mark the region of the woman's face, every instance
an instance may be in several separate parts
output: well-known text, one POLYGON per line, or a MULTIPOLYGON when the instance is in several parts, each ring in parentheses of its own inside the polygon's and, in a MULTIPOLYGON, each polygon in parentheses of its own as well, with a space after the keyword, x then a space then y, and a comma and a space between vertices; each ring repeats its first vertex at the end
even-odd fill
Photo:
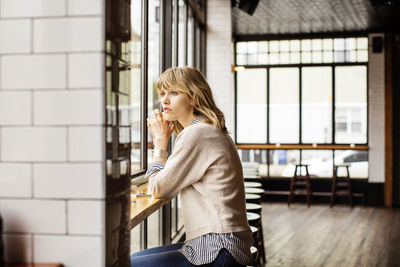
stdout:
POLYGON ((189 116, 193 114, 193 107, 191 104, 191 99, 186 93, 172 89, 167 91, 166 90, 162 91, 160 95, 160 99, 164 112, 164 118, 168 121, 173 121, 177 120, 179 121, 183 121, 189 116))

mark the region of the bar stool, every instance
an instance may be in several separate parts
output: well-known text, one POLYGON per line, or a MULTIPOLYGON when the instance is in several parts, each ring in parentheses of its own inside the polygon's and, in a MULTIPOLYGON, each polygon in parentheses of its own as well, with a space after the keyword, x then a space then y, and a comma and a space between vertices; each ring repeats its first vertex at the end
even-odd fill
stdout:
POLYGON ((246 210, 249 212, 251 212, 261 215, 262 206, 260 204, 250 203, 246 203, 246 210))
POLYGON ((265 257, 264 249, 262 240, 263 240, 262 232, 261 215, 251 212, 247 212, 247 218, 250 226, 256 227, 258 229, 258 233, 257 240, 254 240, 254 245, 257 247, 259 255, 259 265, 262 266, 266 262, 265 257))
POLYGON ((264 194, 264 189, 251 187, 245 187, 245 193, 248 194, 257 194, 261 196, 264 194))
POLYGON ((258 262, 259 255, 258 251, 256 247, 252 246, 251 248, 250 246, 250 249, 252 257, 252 264, 254 264, 248 267, 252 267, 253 265, 258 267, 259 266, 260 266, 258 262))
POLYGON ((295 164, 295 169, 294 174, 291 180, 289 197, 288 200, 288 207, 294 200, 294 195, 306 195, 307 197, 307 203, 309 208, 311 204, 311 194, 312 196, 310 177, 308 169, 309 164, 295 164), (306 174, 302 175, 301 171, 304 167, 306 174), (298 169, 300 172, 300 174, 298 174, 298 169))
POLYGON ((262 218, 262 213, 261 215, 262 210, 262 206, 258 204, 250 203, 246 203, 246 211, 250 213, 255 213, 259 215, 260 215, 260 222, 257 237, 256 235, 255 237, 253 232, 254 243, 258 249, 259 251, 259 253, 262 258, 264 263, 266 262, 265 257, 265 251, 263 235, 262 218))
POLYGON ((246 188, 262 188, 262 184, 259 182, 244 182, 245 189, 246 188))
POLYGON ((245 195, 246 203, 250 203, 261 204, 261 196, 257 194, 250 194, 246 193, 245 195))
POLYGON ((261 176, 257 175, 244 174, 244 181, 247 182, 261 182, 261 176))
POLYGON ((349 168, 352 165, 348 164, 344 163, 345 164, 340 164, 334 165, 334 171, 332 179, 332 188, 330 202, 330 207, 332 207, 334 203, 335 199, 335 196, 341 196, 348 197, 350 206, 353 207, 353 203, 351 181, 350 177, 349 168), (346 175, 344 176, 338 176, 338 171, 341 167, 346 169, 346 175))

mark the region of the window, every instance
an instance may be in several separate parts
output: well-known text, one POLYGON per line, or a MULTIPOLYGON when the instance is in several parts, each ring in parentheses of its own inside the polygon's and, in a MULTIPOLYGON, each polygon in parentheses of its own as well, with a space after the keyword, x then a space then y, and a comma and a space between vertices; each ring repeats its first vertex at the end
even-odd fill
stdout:
MULTIPOLYGON (((347 37, 345 38, 311 38, 284 40, 236 41, 236 65, 243 65, 245 69, 236 73, 236 117, 237 127, 235 136, 237 144, 253 144, 266 149, 266 160, 255 157, 256 149, 241 150, 243 160, 254 160, 265 165, 260 167, 266 176, 293 176, 293 161, 306 163, 311 162, 313 166, 310 171, 320 177, 330 177, 333 172, 334 156, 344 150, 335 150, 341 144, 341 149, 357 145, 367 144, 367 81, 368 37, 347 37), (321 145, 332 148, 320 148, 321 145), (254 118, 251 122, 246 118, 254 118), (280 149, 283 144, 286 149, 280 149)), ((365 177, 365 172, 353 172, 361 177, 365 177)))
MULTIPOLYGON (((205 16, 204 1, 189 2, 181 0, 164 1, 156 0, 136 0, 115 2, 106 0, 106 90, 106 157, 107 195, 119 200, 123 197, 126 202, 125 193, 131 184, 135 184, 141 182, 151 160, 151 135, 147 130, 146 119, 154 109, 159 109, 158 93, 156 89, 156 84, 161 71, 168 67, 190 65, 204 67, 204 33, 205 29, 204 20, 205 16), (195 4, 197 12, 192 12, 195 4)), ((155 212, 138 226, 131 230, 131 252, 168 243, 182 227, 183 221, 179 196, 169 203, 160 211, 155 212), (162 220, 161 216, 172 221, 162 220)), ((126 241, 121 239, 115 241, 115 236, 120 236, 119 232, 123 227, 116 229, 113 221, 107 220, 107 237, 110 241, 108 246, 113 247, 117 243, 126 241)), ((112 205, 107 205, 107 214, 113 214, 119 209, 112 205)), ((125 209, 127 205, 116 204, 125 209)), ((121 216, 125 216, 127 211, 123 211, 121 216)))

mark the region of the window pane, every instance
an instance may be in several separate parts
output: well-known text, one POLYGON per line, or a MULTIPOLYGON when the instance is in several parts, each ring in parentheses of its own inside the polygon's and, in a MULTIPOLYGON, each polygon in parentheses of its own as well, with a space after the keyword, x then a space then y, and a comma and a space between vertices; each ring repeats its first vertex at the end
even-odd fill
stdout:
POLYGON ((335 142, 340 143, 366 143, 367 139, 367 71, 366 66, 345 66, 343 67, 336 67, 335 80, 336 89, 335 90, 335 108, 336 116, 335 121, 336 127, 335 142), (358 125, 353 127, 352 125, 358 125))
MULTIPOLYGON (((335 150, 335 164, 341 164, 343 163, 350 164, 349 170, 350 178, 368 178, 369 161, 368 160, 368 150, 335 150)), ((346 176, 346 168, 338 168, 338 176, 346 176)))
POLYGON ((270 41, 269 44, 269 51, 272 52, 279 52, 279 41, 270 41))
POLYGON ((285 40, 284 41, 280 41, 280 52, 288 52, 289 50, 289 41, 285 40))
POLYGON ((333 43, 332 39, 323 39, 323 49, 328 51, 333 50, 333 43))
POLYGON ((269 160, 270 162, 269 167, 270 177, 293 177, 295 168, 293 164, 300 162, 300 150, 269 150, 269 160))
POLYGON ((359 37, 361 38, 357 38, 357 49, 363 49, 367 50, 368 48, 368 38, 366 37, 359 37))
POLYGON ((160 222, 160 210, 158 210, 156 211, 148 217, 148 227, 147 231, 148 243, 148 248, 156 247, 161 245, 160 242, 159 234, 160 222))
POLYGON ((307 39, 303 40, 301 40, 301 50, 304 51, 311 51, 311 40, 307 39))
POLYGON ((129 241, 131 242, 130 251, 131 254, 140 250, 140 225, 135 226, 130 232, 131 236, 131 240, 129 241))
POLYGON ((357 51, 357 61, 360 62, 367 62, 368 60, 368 51, 366 50, 361 50, 357 51))
POLYGON ((240 54, 244 54, 247 53, 247 42, 238 42, 236 45, 236 52, 240 54))
MULTIPOLYGON (((131 5, 131 20, 132 28, 130 49, 131 53, 131 66, 130 77, 125 80, 130 80, 131 96, 130 107, 123 108, 121 105, 120 118, 120 125, 124 125, 128 126, 131 125, 131 129, 127 128, 121 129, 120 136, 121 137, 125 136, 126 140, 132 139, 131 168, 131 173, 133 174, 142 169, 141 162, 141 139, 142 141, 141 126, 142 122, 141 117, 142 114, 141 109, 141 10, 141 0, 132 0, 131 5), (129 138, 129 133, 131 134, 131 138, 129 138)), ((129 101, 128 99, 126 105, 129 101)))
POLYGON ((331 67, 304 67, 302 70, 302 143, 330 143, 332 138, 332 129, 331 125, 332 119, 332 71, 331 67))
POLYGON ((186 7, 183 0, 179 0, 179 17, 178 32, 179 30, 178 39, 178 66, 182 66, 186 65, 185 60, 185 50, 186 52, 185 41, 186 38, 185 33, 185 23, 186 11, 186 7))
POLYGON ((280 56, 280 64, 288 64, 290 62, 289 59, 289 53, 281 53, 280 56))
POLYGON ((293 52, 299 52, 300 50, 300 41, 298 40, 291 40, 290 43, 290 51, 293 52))
POLYGON ((293 53, 293 51, 290 55, 290 63, 296 64, 300 63, 300 53, 296 52, 293 53))
POLYGON ((271 68, 270 71, 270 143, 297 143, 299 140, 299 68, 271 68))
MULTIPOLYGON (((160 31, 159 27, 159 18, 157 17, 159 6, 159 0, 149 0, 149 21, 148 28, 149 26, 148 45, 148 103, 148 116, 151 116, 153 110, 158 108, 158 93, 156 87, 157 80, 158 80, 160 64, 159 61, 159 42, 160 40, 159 35, 160 31)), ((149 144, 152 144, 152 137, 150 132, 148 132, 148 140, 149 144)), ((151 161, 152 156, 151 151, 148 154, 148 163, 152 162, 151 161)))
POLYGON ((267 77, 266 69, 246 69, 243 71, 237 72, 237 143, 267 143, 267 137, 266 130, 267 122, 267 83, 266 85, 267 77))
POLYGON ((302 162, 303 164, 307 164, 309 165, 308 169, 310 175, 320 177, 326 177, 331 178, 333 174, 333 152, 330 150, 303 150, 302 153, 302 162))
POLYGON ((311 53, 309 52, 302 52, 301 56, 302 58, 302 63, 311 63, 311 53))
POLYGON ((188 26, 187 24, 188 30, 187 29, 188 39, 188 45, 187 49, 188 53, 188 61, 187 65, 190 66, 194 67, 194 25, 194 19, 192 15, 191 14, 191 10, 189 7, 189 11, 188 26))
POLYGON ((320 39, 313 39, 312 42, 312 50, 315 51, 321 51, 322 49, 322 40, 320 39))

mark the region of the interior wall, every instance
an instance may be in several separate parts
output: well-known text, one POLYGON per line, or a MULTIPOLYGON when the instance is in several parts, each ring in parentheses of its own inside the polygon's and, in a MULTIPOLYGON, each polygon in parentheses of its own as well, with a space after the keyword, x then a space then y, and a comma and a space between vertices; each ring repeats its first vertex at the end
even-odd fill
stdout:
POLYGON ((233 62, 232 39, 232 29, 231 2, 224 0, 213 0, 207 2, 207 41, 206 68, 207 72, 206 75, 214 95, 217 106, 221 109, 225 116, 226 124, 228 130, 234 139, 235 119, 234 109, 235 105, 232 66, 233 62))
POLYGON ((374 183, 383 183, 385 180, 385 129, 384 125, 385 117, 385 58, 385 53, 383 49, 381 53, 372 53, 372 37, 380 37, 384 38, 384 34, 369 34, 369 44, 368 87, 368 115, 369 155, 369 182, 374 183))
POLYGON ((77 0, 0 0, 0 211, 4 224, 3 234, 6 262, 31 263, 61 262, 67 267, 104 266, 104 200, 105 196, 104 179, 104 58, 104 0, 81 1, 77 0))

